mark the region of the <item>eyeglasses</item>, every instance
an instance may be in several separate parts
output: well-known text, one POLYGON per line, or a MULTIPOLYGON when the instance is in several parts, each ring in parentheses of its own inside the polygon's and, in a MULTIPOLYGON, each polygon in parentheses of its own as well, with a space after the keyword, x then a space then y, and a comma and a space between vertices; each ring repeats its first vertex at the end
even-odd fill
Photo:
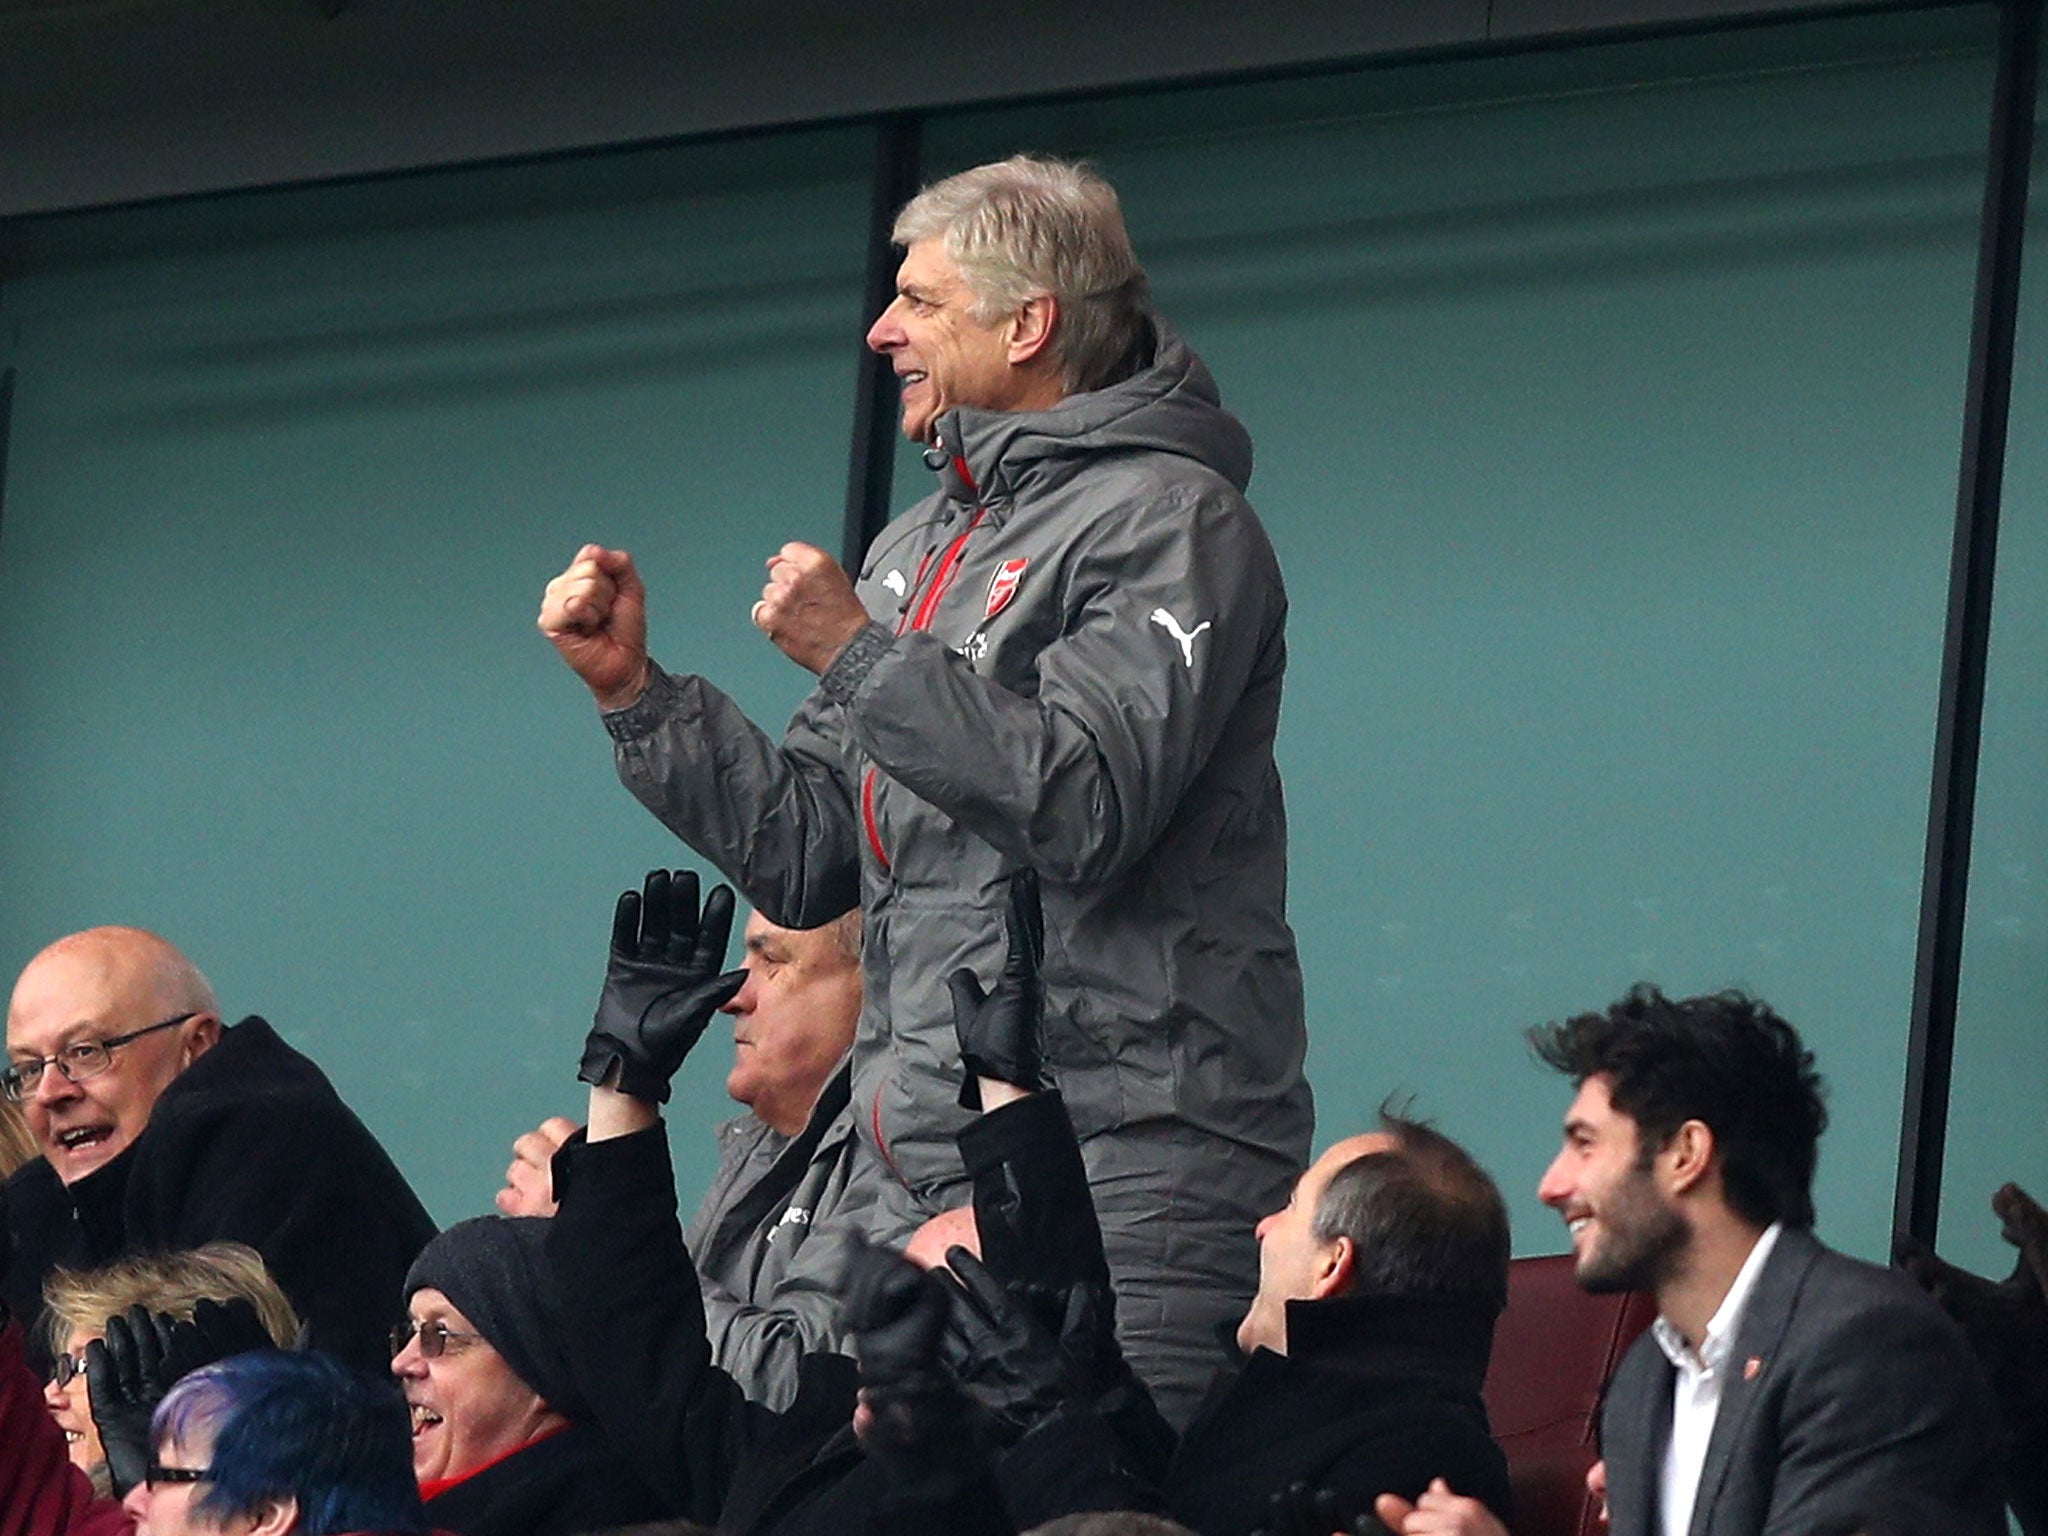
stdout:
POLYGON ((98 1040, 79 1040, 67 1045, 54 1055, 11 1063, 0 1075, 0 1092, 11 1102, 19 1103, 34 1093, 47 1068, 54 1065, 62 1077, 71 1082, 79 1082, 102 1074, 110 1068, 114 1050, 144 1036, 175 1027, 201 1015, 194 1010, 129 1033, 98 1040))
POLYGON ((437 1320, 420 1323, 408 1321, 394 1327, 390 1333, 391 1352, 394 1359, 417 1334, 420 1355, 426 1359, 441 1358, 448 1350, 450 1341, 460 1341, 465 1345, 483 1340, 483 1334, 450 1329, 437 1320))
POLYGON ((211 1468, 190 1468, 166 1467, 152 1460, 146 1467, 143 1481, 153 1489, 160 1484, 191 1484, 212 1480, 211 1468))
POLYGON ((68 1386, 71 1381, 85 1377, 87 1368, 84 1350, 75 1354, 61 1353, 56 1356, 50 1376, 51 1383, 60 1389, 68 1386))

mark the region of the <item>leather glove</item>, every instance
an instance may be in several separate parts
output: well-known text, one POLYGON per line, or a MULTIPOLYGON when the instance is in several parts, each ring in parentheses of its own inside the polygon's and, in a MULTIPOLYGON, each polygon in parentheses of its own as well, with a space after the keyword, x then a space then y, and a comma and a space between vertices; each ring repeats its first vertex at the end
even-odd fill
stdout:
POLYGON ((729 942, 735 898, 729 885, 714 886, 699 911, 697 877, 694 872, 657 870, 647 874, 643 893, 624 892, 617 902, 606 981, 581 1060, 579 1079, 602 1086, 616 1067, 616 1089, 642 1101, 667 1103, 671 1079, 718 1009, 731 1000, 746 980, 744 969, 719 973, 729 942))
POLYGON ((959 1101, 964 1109, 982 1108, 977 1078, 988 1077, 1031 1091, 1043 1090, 1041 1041, 1043 1022, 1043 921, 1035 871, 1020 868, 1009 878, 1008 953, 995 986, 985 994, 973 969, 962 966, 948 978, 964 1075, 959 1101))
POLYGON ((942 1281, 893 1252, 856 1238, 850 1250, 842 1286, 842 1320, 851 1334, 861 1370, 861 1401, 868 1412, 857 1419, 862 1447, 888 1470, 899 1494, 935 1494, 978 1466, 973 1413, 962 1391, 942 1366, 942 1342, 952 1301, 942 1281))
POLYGON ((1082 1282, 1059 1292, 1047 1287, 1007 1286, 967 1249, 957 1246, 946 1254, 950 1275, 938 1276, 955 1292, 946 1341, 949 1364, 976 1399, 991 1415, 999 1438, 1012 1442, 1066 1404, 1093 1402, 1129 1375, 1111 1333, 1112 1306, 1102 1288, 1082 1282))
POLYGON ((1342 1496, 1330 1488, 1313 1488, 1298 1480, 1272 1494, 1263 1526, 1252 1536, 1391 1536, 1387 1528, 1369 1508, 1359 1511, 1356 1499, 1342 1496))
POLYGON ((144 1479, 153 1451, 149 1428, 154 1411, 172 1386, 187 1373, 231 1355, 275 1346, 248 1300, 238 1298, 225 1304, 206 1299, 197 1304, 193 1320, 184 1323, 138 1304, 108 1321, 105 1337, 86 1346, 86 1365, 91 1411, 100 1434, 111 1481, 119 1498, 144 1479))
POLYGON ((946 1292, 933 1277, 891 1250, 870 1244, 856 1235, 850 1246, 842 1283, 841 1318, 852 1337, 864 1387, 884 1390, 941 1376, 941 1344, 951 1303, 946 1292))

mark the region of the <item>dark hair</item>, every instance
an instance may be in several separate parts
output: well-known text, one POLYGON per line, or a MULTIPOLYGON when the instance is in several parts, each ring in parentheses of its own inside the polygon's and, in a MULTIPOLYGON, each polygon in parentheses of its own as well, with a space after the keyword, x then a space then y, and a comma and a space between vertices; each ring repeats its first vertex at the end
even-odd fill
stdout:
POLYGON ((1635 1121, 1645 1162, 1689 1120, 1699 1120, 1712 1131, 1727 1203, 1743 1220, 1760 1227, 1777 1222, 1804 1229, 1815 1221, 1811 1193, 1820 1136, 1827 1126, 1823 1083, 1793 1027, 1761 1001, 1736 990, 1673 1001, 1645 982, 1604 1012, 1589 1013, 1529 1030, 1530 1045, 1542 1061, 1580 1083, 1598 1075, 1607 1078, 1613 1108, 1635 1121))
POLYGON ((217 1520, 255 1516, 270 1500, 295 1499, 304 1536, 363 1531, 418 1533, 427 1529, 412 1465, 408 1411, 394 1381, 374 1381, 317 1352, 262 1351, 230 1357, 182 1378, 167 1394, 151 1421, 155 1445, 211 1434, 210 1476, 196 1507, 217 1520))
POLYGON ((1507 1208, 1494 1181, 1463 1148, 1425 1122, 1409 1119, 1382 1105, 1379 1128, 1394 1140, 1393 1148, 1361 1154, 1335 1171, 1318 1200, 1312 1227, 1321 1241, 1350 1237, 1355 1249, 1355 1288, 1360 1292, 1475 1299, 1504 1307, 1511 1245, 1507 1208))

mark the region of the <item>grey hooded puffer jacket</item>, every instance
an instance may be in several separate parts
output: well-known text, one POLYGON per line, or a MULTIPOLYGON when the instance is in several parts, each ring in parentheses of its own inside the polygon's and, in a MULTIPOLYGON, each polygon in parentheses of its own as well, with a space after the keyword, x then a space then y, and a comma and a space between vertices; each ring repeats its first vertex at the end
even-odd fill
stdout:
MULTIPOLYGON (((1251 444, 1199 360, 1162 324, 1150 364, 1125 381, 1033 413, 955 410, 939 418, 941 489, 892 523, 872 548, 856 586, 874 620, 837 659, 777 745, 702 679, 659 673, 636 705, 606 716, 623 782, 776 923, 814 927, 859 901, 865 907, 865 1003, 853 1057, 853 1106, 862 1135, 925 1206, 936 1209, 964 1178, 953 1138, 964 1118, 947 976, 966 965, 990 983, 1004 960, 1005 876, 1021 863, 1039 871, 1046 924, 1047 1062, 1084 1142, 1136 1124, 1176 1125, 1300 1168, 1312 1130, 1299 965, 1285 910, 1286 823, 1273 751, 1285 662, 1285 594, 1274 552, 1242 492, 1251 470, 1251 444)), ((1273 1190, 1208 1189, 1196 1178, 1189 1191, 1217 1213, 1261 1214, 1273 1190)))

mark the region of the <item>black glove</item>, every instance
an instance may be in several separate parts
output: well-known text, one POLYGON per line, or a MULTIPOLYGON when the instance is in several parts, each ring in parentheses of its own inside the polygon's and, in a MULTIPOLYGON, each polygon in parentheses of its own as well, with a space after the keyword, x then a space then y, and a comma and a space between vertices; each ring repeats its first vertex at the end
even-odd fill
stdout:
POLYGON ((852 1336, 864 1387, 883 1390, 940 1376, 941 1345, 950 1304, 946 1290, 929 1274, 886 1247, 874 1246, 856 1236, 850 1245, 842 1282, 841 1319, 852 1336))
POLYGON ((226 1303, 203 1299, 196 1306, 193 1320, 182 1322, 138 1304, 108 1321, 104 1340, 91 1342, 85 1351, 90 1405, 117 1498, 122 1496, 143 1479, 153 1452, 149 1422, 168 1390, 184 1375, 232 1355, 275 1347, 251 1303, 238 1297, 226 1303))
POLYGON ((1036 873, 1022 868, 1009 876, 1008 955, 994 987, 985 994, 972 968, 960 967, 949 978, 956 1030, 965 1074, 958 1102, 966 1109, 982 1108, 977 1079, 986 1076, 1033 1092, 1045 1088, 1041 1067, 1043 922, 1036 873))
POLYGON ((1264 1525, 1252 1536, 1391 1536, 1386 1527, 1369 1508, 1360 1511, 1357 1498, 1340 1494, 1330 1488, 1313 1488, 1297 1480, 1271 1495, 1264 1525))
POLYGON ((946 1254, 950 1276, 940 1275, 955 1293, 946 1340, 948 1359, 958 1377, 992 1418, 999 1439, 1013 1441, 1066 1404, 1093 1403, 1130 1375, 1113 1338, 1113 1306, 1103 1288, 1083 1282, 1059 1291, 1047 1287, 1006 1285, 968 1250, 957 1246, 946 1254))
POLYGON ((643 1101, 666 1103, 670 1097, 670 1080, 719 1008, 731 1000, 747 978, 743 969, 719 974, 728 945, 734 909, 733 891, 724 884, 714 887, 698 912, 698 880, 694 872, 656 870, 647 875, 643 893, 624 892, 617 903, 606 982, 582 1056, 579 1079, 601 1086, 616 1066, 618 1091, 643 1101))

